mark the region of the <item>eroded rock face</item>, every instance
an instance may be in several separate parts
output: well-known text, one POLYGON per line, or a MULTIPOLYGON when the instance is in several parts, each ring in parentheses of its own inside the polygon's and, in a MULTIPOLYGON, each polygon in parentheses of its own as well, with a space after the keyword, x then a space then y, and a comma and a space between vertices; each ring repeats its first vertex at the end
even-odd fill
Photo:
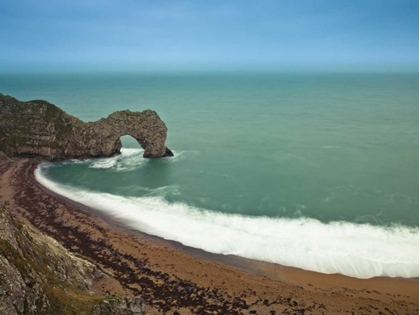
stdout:
POLYGON ((58 285, 61 283, 69 288, 73 288, 88 293, 94 280, 105 276, 96 265, 75 256, 53 239, 41 233, 32 227, 15 221, 7 209, 0 206, 0 314, 48 314, 53 307, 52 303, 53 297, 50 284, 58 285))
POLYGON ((129 135, 136 139, 144 150, 144 157, 151 158, 173 156, 172 152, 165 145, 167 133, 167 128, 156 112, 149 110, 141 112, 132 112, 128 110, 114 112, 106 118, 93 122, 86 123, 75 117, 68 114, 56 106, 46 101, 40 100, 21 102, 14 98, 0 93, 0 149, 9 156, 40 157, 49 160, 59 160, 77 158, 108 157, 119 153, 121 148, 120 136, 129 135))
POLYGON ((93 295, 91 288, 94 281, 108 277, 98 266, 71 253, 55 240, 29 225, 15 220, 12 216, 8 208, 0 205, 0 314, 15 315, 60 314, 129 315, 144 315, 144 301, 139 297, 115 298, 104 298, 93 295))

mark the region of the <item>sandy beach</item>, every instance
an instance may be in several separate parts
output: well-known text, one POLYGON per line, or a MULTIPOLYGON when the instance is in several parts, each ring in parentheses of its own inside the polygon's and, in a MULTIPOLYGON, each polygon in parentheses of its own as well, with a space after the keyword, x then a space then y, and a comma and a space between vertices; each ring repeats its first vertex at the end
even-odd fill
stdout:
POLYGON ((122 223, 105 215, 99 211, 71 201, 48 190, 36 181, 33 174, 39 162, 27 159, 13 160, 0 160, 0 203, 9 204, 17 217, 30 223, 37 228, 56 239, 66 248, 99 264, 114 277, 95 283, 95 292, 99 295, 121 295, 142 296, 147 306, 147 312, 156 312, 170 314, 390 314, 418 314, 419 295, 418 278, 412 279, 388 278, 357 279, 339 275, 328 275, 230 256, 211 254, 129 229, 122 223))

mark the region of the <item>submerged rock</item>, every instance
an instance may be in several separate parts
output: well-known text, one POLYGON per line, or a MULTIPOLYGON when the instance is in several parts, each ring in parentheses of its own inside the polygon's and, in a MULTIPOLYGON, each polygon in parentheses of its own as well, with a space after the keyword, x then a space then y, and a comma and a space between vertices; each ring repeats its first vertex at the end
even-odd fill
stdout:
POLYGON ((35 100, 27 102, 22 102, 10 96, 6 96, 0 93, 0 148, 7 156, 26 157, 39 157, 49 160, 60 160, 76 158, 107 157, 120 153, 121 145, 120 136, 129 135, 136 139, 144 150, 144 158, 155 158, 169 156, 173 156, 172 151, 165 146, 167 134, 167 127, 155 111, 147 110, 140 112, 133 112, 126 110, 114 112, 107 117, 94 122, 86 123, 75 117, 68 114, 56 106, 46 101, 40 100, 35 100))

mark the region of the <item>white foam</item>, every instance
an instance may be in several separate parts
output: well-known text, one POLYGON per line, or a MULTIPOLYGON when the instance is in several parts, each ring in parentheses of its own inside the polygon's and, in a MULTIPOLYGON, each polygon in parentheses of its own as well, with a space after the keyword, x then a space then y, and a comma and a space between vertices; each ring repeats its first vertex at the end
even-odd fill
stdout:
POLYGON ((138 155, 142 156, 144 152, 144 149, 128 148, 121 148, 121 150, 120 151, 122 156, 133 156, 138 155))
POLYGON ((103 159, 99 159, 92 162, 89 166, 89 168, 102 169, 107 169, 115 166, 117 162, 117 158, 107 158, 103 159))
POLYGON ((86 163, 89 163, 89 168, 100 169, 110 169, 116 171, 131 171, 141 167, 147 162, 143 157, 144 150, 141 149, 123 148, 121 150, 121 154, 113 157, 96 159, 87 160, 86 163))
POLYGON ((337 273, 359 278, 368 278, 377 276, 400 277, 419 277, 419 248, 418 229, 400 226, 386 228, 375 226, 340 222, 325 224, 313 219, 291 219, 259 217, 250 217, 213 212, 178 203, 172 204, 167 202, 160 197, 128 198, 109 194, 86 191, 55 183, 43 175, 40 166, 35 172, 36 179, 44 186, 68 198, 95 208, 119 219, 131 227, 153 235, 180 242, 185 245, 205 250, 213 253, 237 255, 243 257, 330 274, 337 273))
MULTIPOLYGON (((140 149, 126 148, 121 148, 121 154, 116 156, 107 158, 91 159, 83 161, 73 160, 72 159, 71 163, 89 163, 88 168, 101 169, 108 169, 114 171, 121 172, 125 172, 134 170, 144 166, 148 160, 143 158, 144 150, 140 149)), ((200 153, 197 151, 173 151, 174 155, 173 157, 168 157, 165 161, 168 163, 173 163, 184 160, 189 159, 196 157, 200 153)))

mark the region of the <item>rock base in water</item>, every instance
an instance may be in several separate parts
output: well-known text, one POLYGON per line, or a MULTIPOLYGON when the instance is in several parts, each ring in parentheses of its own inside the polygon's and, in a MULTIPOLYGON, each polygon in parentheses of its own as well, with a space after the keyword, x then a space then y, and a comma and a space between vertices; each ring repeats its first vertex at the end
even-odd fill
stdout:
POLYGON ((46 101, 38 100, 22 102, 12 97, 0 94, 0 148, 8 157, 39 157, 49 160, 80 159, 96 157, 108 157, 119 153, 122 146, 120 136, 129 135, 136 139, 140 145, 145 150, 143 156, 147 158, 155 158, 173 156, 172 151, 165 146, 167 134, 167 127, 155 111, 147 110, 140 112, 132 112, 128 110, 114 112, 106 118, 93 122, 86 123, 75 117, 68 114, 56 106, 46 101))

